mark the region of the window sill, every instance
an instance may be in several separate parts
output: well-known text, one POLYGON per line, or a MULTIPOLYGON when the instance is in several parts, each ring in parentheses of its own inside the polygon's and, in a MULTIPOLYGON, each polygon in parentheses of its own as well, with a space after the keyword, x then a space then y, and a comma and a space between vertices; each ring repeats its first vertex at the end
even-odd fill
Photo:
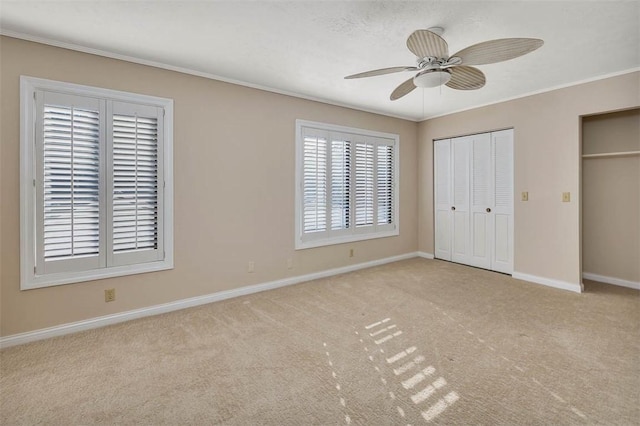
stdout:
POLYGON ((390 237, 399 235, 399 231, 397 228, 396 230, 380 232, 373 234, 358 234, 320 239, 307 241, 296 241, 295 250, 300 250, 318 247, 334 245, 347 243, 367 240, 390 237))
POLYGON ((166 270, 173 269, 174 265, 172 260, 165 260, 139 264, 122 266, 77 272, 71 272, 42 275, 36 275, 32 274, 26 277, 22 277, 21 284, 21 290, 27 290, 46 287, 90 281, 101 279, 117 277, 166 270))

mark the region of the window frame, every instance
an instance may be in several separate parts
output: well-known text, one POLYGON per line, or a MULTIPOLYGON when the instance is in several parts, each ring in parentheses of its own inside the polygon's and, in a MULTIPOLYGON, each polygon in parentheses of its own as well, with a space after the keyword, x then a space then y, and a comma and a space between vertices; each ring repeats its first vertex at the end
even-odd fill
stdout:
MULTIPOLYGON (((163 270, 174 268, 173 242, 173 100, 164 98, 45 79, 27 76, 20 76, 20 245, 20 289, 25 290, 163 270), (126 265, 100 267, 93 269, 55 272, 42 274, 35 272, 38 258, 36 239, 42 237, 38 231, 41 227, 37 219, 37 198, 41 183, 37 182, 38 174, 37 163, 42 154, 36 147, 37 137, 37 102, 36 95, 38 91, 56 92, 65 95, 98 99, 102 101, 121 102, 151 106, 161 108, 164 112, 162 122, 163 129, 162 138, 159 148, 163 151, 162 164, 158 164, 159 176, 163 176, 163 181, 158 180, 159 192, 162 188, 162 208, 160 214, 159 224, 162 228, 163 259, 126 265)), ((105 129, 100 141, 101 162, 106 163, 112 156, 104 150, 106 142, 103 137, 107 133, 109 115, 107 113, 101 126, 105 129)), ((105 199, 107 190, 111 186, 106 182, 113 166, 106 166, 101 174, 100 188, 101 200, 105 199)), ((109 204, 103 203, 100 213, 101 230, 111 216, 108 210, 109 204)), ((105 247, 104 241, 111 236, 102 231, 100 246, 105 247)), ((106 250, 99 255, 111 256, 106 250)))
MULTIPOLYGON (((399 213, 399 187, 400 180, 399 135, 394 134, 298 119, 295 123, 295 240, 294 248, 297 250, 395 236, 399 235, 400 226, 399 213), (335 134, 341 136, 347 135, 352 136, 350 184, 350 229, 331 230, 331 216, 327 218, 328 230, 320 232, 327 235, 308 236, 305 238, 303 217, 304 211, 304 197, 303 193, 304 177, 304 128, 315 129, 317 134, 335 134), (355 171, 356 153, 355 144, 380 139, 390 140, 393 150, 393 222, 388 225, 379 225, 377 217, 377 202, 374 208, 373 226, 369 227, 356 226, 355 196, 356 190, 356 175, 355 171)), ((332 143, 334 138, 338 143, 340 138, 327 137, 327 157, 331 156, 332 143)), ((330 205, 332 188, 328 187, 326 193, 326 205, 330 205)), ((374 162, 374 180, 377 184, 377 166, 374 162)), ((374 195, 377 199, 377 185, 374 191, 374 195)), ((382 145, 375 145, 373 151, 377 151, 377 147, 382 145)), ((327 165, 327 174, 332 173, 327 165)))

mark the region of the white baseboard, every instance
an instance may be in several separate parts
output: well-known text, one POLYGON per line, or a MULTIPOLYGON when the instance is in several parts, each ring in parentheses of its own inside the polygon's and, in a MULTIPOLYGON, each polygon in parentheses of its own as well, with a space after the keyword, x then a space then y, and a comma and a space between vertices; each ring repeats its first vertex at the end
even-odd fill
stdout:
POLYGON ((521 273, 513 271, 512 278, 535 283, 555 288, 572 291, 573 292, 581 293, 583 289, 581 284, 571 283, 563 281, 542 277, 521 273))
POLYGON ((417 256, 422 258, 429 259, 434 259, 434 255, 430 253, 419 251, 417 252, 417 256))
POLYGON ((636 282, 612 277, 604 276, 591 273, 585 272, 582 274, 582 278, 594 281, 615 285, 640 290, 640 282, 636 282))
POLYGON ((144 317, 151 316, 210 303, 278 288, 286 286, 345 273, 420 256, 417 251, 405 254, 346 266, 304 275, 297 276, 255 285, 246 286, 235 289, 218 292, 206 295, 189 298, 167 303, 119 313, 84 320, 4 337, 0 337, 0 349, 36 341, 106 326, 144 317))

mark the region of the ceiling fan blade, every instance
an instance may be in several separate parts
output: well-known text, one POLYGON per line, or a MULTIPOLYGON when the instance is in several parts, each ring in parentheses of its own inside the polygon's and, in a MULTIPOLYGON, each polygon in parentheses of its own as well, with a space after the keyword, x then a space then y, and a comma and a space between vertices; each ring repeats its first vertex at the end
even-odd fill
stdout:
POLYGON ((419 58, 429 57, 444 58, 448 58, 448 44, 442 37, 428 30, 416 30, 407 38, 407 48, 419 58))
POLYGON ((480 70, 474 67, 466 66, 455 66, 448 69, 451 74, 451 79, 446 84, 449 88, 460 90, 473 90, 478 89, 484 86, 486 81, 484 73, 480 70))
POLYGON ((390 96, 390 100, 396 100, 406 95, 415 89, 416 87, 413 81, 413 77, 400 84, 395 90, 394 90, 390 96))
POLYGON ((351 79, 368 77, 387 74, 398 72, 407 71, 414 71, 418 69, 418 68, 410 66, 405 67, 399 66, 401 67, 393 67, 373 70, 365 72, 355 74, 344 77, 346 79, 351 79))
POLYGON ((512 59, 529 53, 539 48, 544 44, 544 40, 529 38, 508 38, 487 41, 476 44, 466 48, 451 56, 458 57, 462 60, 462 65, 479 65, 495 63, 512 59))

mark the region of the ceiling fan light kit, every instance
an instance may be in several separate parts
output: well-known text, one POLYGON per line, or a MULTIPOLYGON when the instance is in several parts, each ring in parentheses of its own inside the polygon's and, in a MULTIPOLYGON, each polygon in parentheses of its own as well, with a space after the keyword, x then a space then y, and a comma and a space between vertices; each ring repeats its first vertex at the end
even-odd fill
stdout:
POLYGON ((439 27, 433 27, 427 30, 417 30, 412 33, 407 40, 407 48, 417 57, 417 66, 406 66, 385 68, 363 72, 345 77, 345 79, 361 78, 406 71, 419 71, 415 76, 402 83, 392 92, 390 99, 395 100, 405 96, 417 87, 428 88, 438 87, 442 85, 458 90, 477 90, 485 85, 486 79, 483 72, 471 65, 482 65, 500 62, 516 58, 536 50, 544 44, 543 40, 530 38, 513 38, 499 39, 482 42, 466 48, 449 57, 447 42, 441 36, 445 31, 439 27))
POLYGON ((442 85, 448 83, 451 78, 450 72, 446 70, 435 69, 431 69, 422 71, 413 78, 413 82, 416 87, 429 88, 437 87, 442 85))

